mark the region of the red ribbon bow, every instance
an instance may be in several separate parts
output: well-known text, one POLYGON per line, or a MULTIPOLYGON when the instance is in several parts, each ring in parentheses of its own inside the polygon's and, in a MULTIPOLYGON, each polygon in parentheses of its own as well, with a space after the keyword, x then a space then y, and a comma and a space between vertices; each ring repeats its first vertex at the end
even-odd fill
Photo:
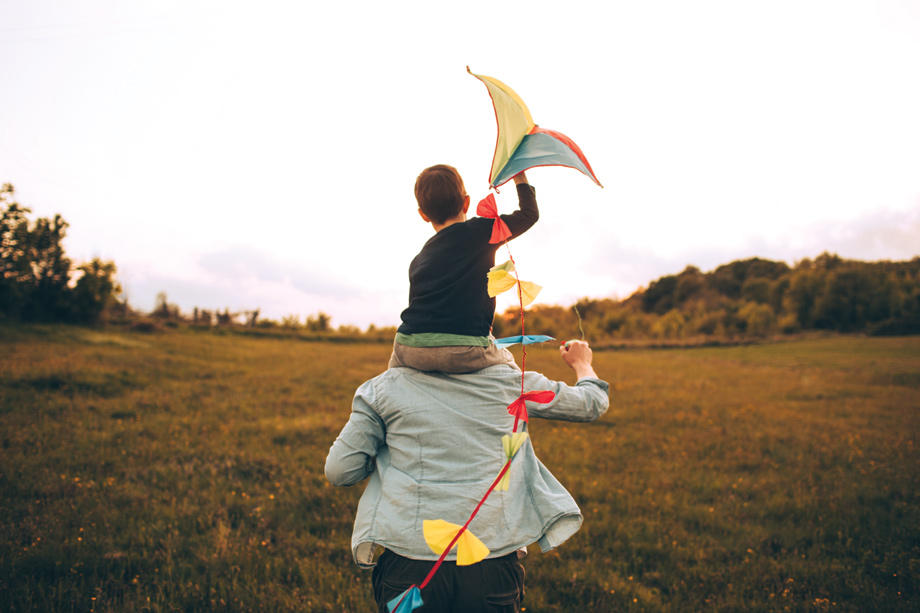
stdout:
POLYGON ((486 218, 490 218, 494 219, 491 236, 489 242, 490 244, 501 243, 511 237, 511 232, 506 223, 499 217, 494 196, 491 192, 488 196, 480 201, 477 206, 477 215, 486 218))
POLYGON ((543 404, 551 402, 555 396, 555 392, 548 391, 532 391, 524 393, 508 406, 508 410, 509 414, 513 415, 517 418, 527 422, 528 416, 526 405, 527 400, 543 404))

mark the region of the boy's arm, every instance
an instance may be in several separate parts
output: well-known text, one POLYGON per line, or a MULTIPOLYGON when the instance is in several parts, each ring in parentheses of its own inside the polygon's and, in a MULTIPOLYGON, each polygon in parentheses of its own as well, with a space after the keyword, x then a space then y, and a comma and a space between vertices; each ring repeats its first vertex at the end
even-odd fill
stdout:
POLYGON ((528 180, 524 171, 520 172, 512 178, 513 182, 517 185, 528 184, 528 180))
POLYGON ((374 398, 373 381, 367 381, 356 392, 350 417, 330 449, 325 464, 325 474, 330 483, 339 486, 348 486, 359 482, 372 473, 375 469, 377 450, 385 444, 385 424, 373 408, 374 398))
POLYGON ((501 219, 506 223, 511 233, 511 238, 514 238, 523 233, 535 224, 539 217, 539 213, 533 187, 528 184, 525 173, 522 172, 513 177, 518 194, 519 202, 519 209, 513 213, 505 215, 501 215, 501 219))

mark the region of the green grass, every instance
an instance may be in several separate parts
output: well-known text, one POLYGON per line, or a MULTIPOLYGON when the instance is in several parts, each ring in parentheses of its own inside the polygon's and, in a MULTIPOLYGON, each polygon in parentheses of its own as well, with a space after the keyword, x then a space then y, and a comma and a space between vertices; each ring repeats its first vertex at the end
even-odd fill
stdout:
MULTIPOLYGON (((390 350, 386 344, 317 343, 180 330, 151 334, 54 326, 0 327, 0 610, 109 611, 366 611, 372 608, 369 574, 354 568, 349 551, 351 525, 361 486, 337 490, 326 483, 321 470, 328 447, 347 418, 354 388, 384 368, 390 350)), ((535 546, 527 560, 526 611, 841 610, 917 610, 920 606, 920 453, 920 338, 838 337, 745 347, 597 352, 596 368, 615 388, 612 410, 597 423, 585 425, 535 421, 531 431, 538 455, 576 497, 586 517, 583 529, 557 551, 543 556, 535 546)), ((528 350, 528 366, 556 378, 572 379, 551 348, 528 350)))

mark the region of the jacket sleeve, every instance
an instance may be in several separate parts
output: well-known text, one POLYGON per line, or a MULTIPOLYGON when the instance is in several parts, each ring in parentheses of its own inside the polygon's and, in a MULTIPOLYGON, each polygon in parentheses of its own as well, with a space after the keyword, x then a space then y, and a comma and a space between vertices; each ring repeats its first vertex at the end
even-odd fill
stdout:
POLYGON ((339 486, 348 486, 360 482, 374 471, 378 449, 385 444, 385 424, 374 409, 374 387, 373 380, 366 382, 356 391, 350 417, 331 447, 325 461, 325 474, 330 483, 339 486))
POLYGON ((501 219, 506 223, 512 235, 511 238, 515 238, 526 231, 536 223, 539 217, 539 212, 535 196, 535 191, 533 187, 528 184, 522 184, 516 186, 518 194, 519 206, 518 210, 510 214, 501 215, 501 219))
POLYGON ((578 380, 574 386, 551 380, 536 372, 527 372, 525 376, 525 387, 529 390, 552 390, 556 395, 550 403, 542 404, 534 402, 527 402, 527 411, 530 416, 541 418, 578 422, 587 422, 594 421, 601 417, 609 408, 609 383, 596 378, 585 378, 578 380))

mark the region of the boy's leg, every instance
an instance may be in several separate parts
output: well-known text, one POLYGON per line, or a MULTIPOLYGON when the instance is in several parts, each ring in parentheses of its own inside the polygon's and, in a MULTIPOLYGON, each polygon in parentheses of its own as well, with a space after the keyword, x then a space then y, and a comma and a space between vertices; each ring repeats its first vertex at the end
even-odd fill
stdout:
POLYGON ((394 342, 393 351, 387 368, 400 367, 408 367, 423 371, 439 371, 444 361, 445 350, 456 349, 453 347, 415 347, 404 345, 394 342))
POLYGON ((474 372, 490 366, 501 364, 516 365, 513 355, 506 349, 491 345, 487 347, 470 346, 454 347, 442 347, 438 359, 439 371, 449 373, 463 373, 474 372))
POLYGON ((468 346, 420 347, 405 346, 394 342, 394 348, 389 363, 389 367, 405 366, 424 371, 436 371, 450 373, 461 373, 474 372, 493 365, 504 364, 516 366, 513 355, 506 349, 499 348, 494 345, 488 347, 468 346))
POLYGON ((400 367, 406 366, 399 357, 401 345, 394 341, 393 349, 390 356, 387 368, 391 368, 400 367))

